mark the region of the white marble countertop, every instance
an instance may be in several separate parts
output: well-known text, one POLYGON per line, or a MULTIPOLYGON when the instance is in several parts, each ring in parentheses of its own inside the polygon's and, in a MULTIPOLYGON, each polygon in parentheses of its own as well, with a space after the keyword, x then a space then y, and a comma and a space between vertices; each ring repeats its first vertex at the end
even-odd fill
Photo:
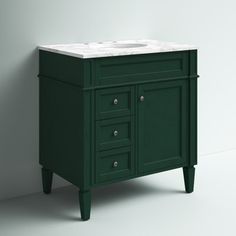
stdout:
POLYGON ((167 52, 175 51, 194 50, 198 48, 192 45, 173 43, 175 42, 164 42, 156 40, 124 40, 122 41, 118 41, 96 42, 86 43, 64 44, 38 46, 39 50, 43 50, 56 53, 67 55, 80 58, 91 58, 106 57, 117 56, 130 55, 145 54, 167 52))

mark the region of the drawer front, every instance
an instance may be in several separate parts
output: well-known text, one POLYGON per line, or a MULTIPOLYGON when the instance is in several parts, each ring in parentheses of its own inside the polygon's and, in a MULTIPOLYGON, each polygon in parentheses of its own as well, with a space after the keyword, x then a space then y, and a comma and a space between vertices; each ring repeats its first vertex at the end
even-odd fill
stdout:
POLYGON ((111 88, 99 90, 97 90, 96 95, 96 118, 99 119, 110 118, 120 116, 130 115, 133 114, 133 105, 134 91, 133 87, 120 87, 116 88, 111 88))
POLYGON ((175 77, 179 77, 188 76, 189 67, 188 64, 189 51, 181 51, 177 52, 172 52, 152 54, 142 55, 121 56, 117 57, 109 58, 101 58, 97 59, 95 63, 96 73, 96 85, 117 84, 127 83, 148 80, 155 80, 175 77))
POLYGON ((97 153, 96 162, 96 181, 97 183, 102 182, 111 181, 116 179, 128 177, 134 173, 134 163, 132 147, 127 147, 125 148, 124 148, 112 150, 100 152, 97 153))
POLYGON ((133 117, 124 117, 120 118, 115 118, 107 120, 97 121, 96 124, 96 149, 99 150, 103 150, 125 146, 128 146, 132 144, 133 138, 133 126, 134 122, 133 121, 133 117))

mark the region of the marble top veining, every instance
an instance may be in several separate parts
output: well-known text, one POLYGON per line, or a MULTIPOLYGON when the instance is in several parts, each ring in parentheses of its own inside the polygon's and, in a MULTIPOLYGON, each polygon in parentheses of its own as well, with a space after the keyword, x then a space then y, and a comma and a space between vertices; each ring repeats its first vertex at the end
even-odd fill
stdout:
POLYGON ((194 50, 198 48, 194 46, 186 44, 180 44, 173 42, 164 42, 156 40, 125 40, 121 41, 117 41, 97 42, 85 43, 63 44, 51 45, 39 46, 38 48, 41 50, 67 55, 80 58, 93 58, 104 57, 119 56, 130 55, 145 54, 167 52, 175 51, 194 50), (130 44, 134 47, 125 48, 126 44, 130 44), (143 44, 140 46, 135 48, 135 44, 143 44))

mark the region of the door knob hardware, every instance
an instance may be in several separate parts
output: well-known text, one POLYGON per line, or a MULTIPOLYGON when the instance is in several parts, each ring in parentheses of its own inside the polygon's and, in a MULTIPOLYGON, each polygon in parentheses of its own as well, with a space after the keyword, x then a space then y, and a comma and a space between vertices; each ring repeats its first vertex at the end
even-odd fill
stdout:
POLYGON ((114 168, 118 167, 118 162, 116 161, 114 161, 113 166, 114 168))
POLYGON ((118 99, 116 97, 113 102, 114 105, 117 105, 118 103, 118 99))
POLYGON ((143 102, 144 100, 144 96, 140 96, 140 101, 143 102))

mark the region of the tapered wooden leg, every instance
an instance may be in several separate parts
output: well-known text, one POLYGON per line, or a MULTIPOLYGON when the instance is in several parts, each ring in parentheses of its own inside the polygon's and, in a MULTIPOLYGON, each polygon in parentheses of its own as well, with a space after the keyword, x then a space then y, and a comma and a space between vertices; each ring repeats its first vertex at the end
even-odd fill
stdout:
POLYGON ((192 165, 191 167, 184 167, 183 169, 184 179, 185 185, 185 189, 186 193, 192 193, 194 189, 194 183, 195 169, 192 165))
POLYGON ((53 176, 53 172, 45 168, 42 168, 42 175, 43 191, 46 195, 47 194, 51 193, 52 180, 53 176))
POLYGON ((91 202, 91 191, 89 190, 83 191, 85 190, 79 190, 79 199, 81 215, 81 219, 85 221, 89 219, 90 218, 91 202))

